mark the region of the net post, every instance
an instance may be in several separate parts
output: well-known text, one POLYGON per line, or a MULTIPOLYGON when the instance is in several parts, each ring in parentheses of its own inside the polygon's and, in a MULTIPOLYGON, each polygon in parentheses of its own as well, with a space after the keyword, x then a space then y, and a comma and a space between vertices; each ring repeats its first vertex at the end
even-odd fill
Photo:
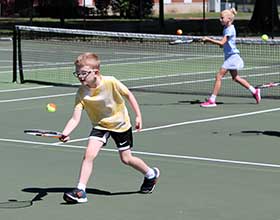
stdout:
POLYGON ((17 52, 18 58, 18 63, 19 73, 20 79, 20 83, 24 83, 24 76, 23 72, 22 59, 21 42, 21 32, 18 28, 17 30, 17 38, 18 42, 17 40, 18 48, 17 52))
POLYGON ((17 82, 17 30, 16 26, 14 26, 13 31, 13 75, 12 82, 17 82))
POLYGON ((164 24, 164 0, 160 0, 159 3, 159 22, 160 32, 163 33, 164 31, 164 27, 165 29, 164 24))

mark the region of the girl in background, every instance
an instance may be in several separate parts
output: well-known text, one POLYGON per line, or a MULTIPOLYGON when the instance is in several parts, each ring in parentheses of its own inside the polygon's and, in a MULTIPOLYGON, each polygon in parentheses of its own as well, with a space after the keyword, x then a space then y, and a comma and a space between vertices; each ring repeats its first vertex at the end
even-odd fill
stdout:
POLYGON ((227 9, 221 12, 220 21, 224 27, 223 34, 223 38, 220 40, 216 40, 208 37, 204 37, 203 40, 205 42, 209 42, 223 47, 224 51, 224 62, 217 75, 212 94, 207 101, 199 105, 202 107, 215 107, 217 106, 216 102, 216 98, 219 92, 221 87, 222 79, 226 74, 229 70, 233 80, 241 85, 250 91, 255 99, 257 104, 260 102, 261 98, 260 89, 252 87, 246 80, 242 78, 238 75, 238 71, 244 67, 244 63, 242 59, 239 54, 240 53, 236 46, 236 31, 234 25, 233 26, 234 17, 237 13, 235 9, 231 8, 232 9, 227 9))

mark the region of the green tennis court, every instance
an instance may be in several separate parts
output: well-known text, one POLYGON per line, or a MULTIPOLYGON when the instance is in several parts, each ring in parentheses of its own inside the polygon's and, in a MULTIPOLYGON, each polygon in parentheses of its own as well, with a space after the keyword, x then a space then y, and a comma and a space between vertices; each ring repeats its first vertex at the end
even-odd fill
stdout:
MULTIPOLYGON (((256 220, 274 220, 280 218, 279 208, 280 156, 279 139, 280 135, 279 120, 279 99, 270 99, 265 97, 258 106, 252 97, 236 97, 222 96, 218 98, 220 105, 216 108, 208 109, 200 108, 199 104, 206 96, 198 94, 180 94, 134 91, 141 108, 145 127, 141 133, 134 133, 135 144, 134 152, 150 164, 161 169, 161 178, 152 195, 137 194, 142 181, 142 175, 121 164, 113 142, 109 142, 97 159, 94 173, 88 185, 88 203, 80 205, 66 205, 62 198, 63 192, 75 187, 87 136, 91 128, 85 113, 80 125, 73 134, 69 143, 61 144, 52 139, 29 136, 23 133, 23 129, 34 128, 61 130, 71 115, 76 88, 33 84, 13 84, 7 80, 12 72, 9 59, 12 55, 11 49, 3 53, 1 45, 0 56, 7 60, 0 71, 1 93, 0 106, 1 119, 0 152, 1 185, 0 216, 4 219, 92 219, 150 219, 231 220, 241 219, 256 220), (33 205, 25 208, 17 208, 7 205, 8 200, 33 200, 33 205), (56 113, 48 113, 45 109, 46 103, 55 102, 58 108, 56 113)), ((132 57, 132 51, 124 51, 120 58, 127 59, 132 57)), ((53 64, 55 69, 59 67, 49 57, 45 57, 44 62, 53 64)), ((65 60, 71 66, 72 60, 65 60)), ((265 93, 270 93, 271 89, 266 89, 265 93)), ((123 64, 128 61, 120 60, 123 64)))

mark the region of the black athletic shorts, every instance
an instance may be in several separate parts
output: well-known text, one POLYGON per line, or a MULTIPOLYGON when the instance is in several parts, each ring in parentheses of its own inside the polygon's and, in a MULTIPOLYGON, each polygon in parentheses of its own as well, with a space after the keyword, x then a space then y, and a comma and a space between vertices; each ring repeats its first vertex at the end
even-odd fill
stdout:
POLYGON ((91 138, 99 140, 105 144, 102 146, 105 146, 110 136, 112 136, 112 137, 116 144, 119 151, 121 151, 129 149, 133 147, 133 141, 132 128, 131 128, 124 132, 117 132, 106 130, 97 129, 93 128, 90 133, 89 138, 91 138))

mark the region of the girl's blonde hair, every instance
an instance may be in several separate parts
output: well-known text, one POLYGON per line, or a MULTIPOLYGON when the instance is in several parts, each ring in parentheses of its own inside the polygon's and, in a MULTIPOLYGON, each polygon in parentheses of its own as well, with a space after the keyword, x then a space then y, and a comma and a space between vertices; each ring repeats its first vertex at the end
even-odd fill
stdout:
POLYGON ((97 55, 93 53, 87 52, 78 56, 74 63, 75 65, 79 67, 88 66, 93 69, 100 69, 100 61, 98 55, 97 55))
POLYGON ((232 9, 227 9, 222 11, 221 14, 225 15, 229 17, 231 17, 229 18, 233 21, 235 16, 237 13, 236 9, 234 8, 230 8, 232 9))

